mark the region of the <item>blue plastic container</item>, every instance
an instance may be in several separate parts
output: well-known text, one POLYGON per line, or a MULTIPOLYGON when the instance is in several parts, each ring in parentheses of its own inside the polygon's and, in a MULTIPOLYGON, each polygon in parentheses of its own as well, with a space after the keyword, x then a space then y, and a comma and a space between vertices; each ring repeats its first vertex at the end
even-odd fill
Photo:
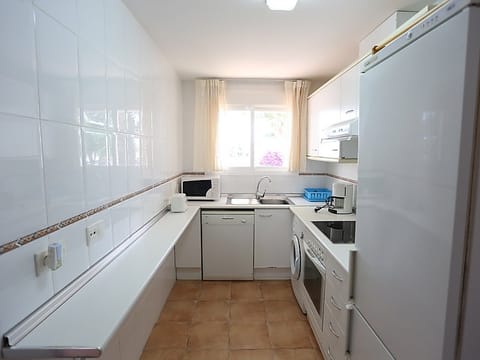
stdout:
POLYGON ((322 202, 327 201, 327 200, 331 195, 331 190, 324 188, 305 188, 304 191, 304 198, 309 201, 312 202, 322 202))

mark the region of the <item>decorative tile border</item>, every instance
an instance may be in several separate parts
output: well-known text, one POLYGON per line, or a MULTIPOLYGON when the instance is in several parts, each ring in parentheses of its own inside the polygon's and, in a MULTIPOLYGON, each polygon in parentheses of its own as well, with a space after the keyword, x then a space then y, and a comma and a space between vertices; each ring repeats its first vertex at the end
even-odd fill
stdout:
POLYGON ((0 256, 4 254, 19 248, 34 241, 59 230, 95 214, 112 207, 120 203, 172 181, 178 179, 183 175, 198 175, 203 173, 181 173, 146 187, 137 191, 116 199, 108 203, 82 213, 45 228, 12 241, 0 246, 0 256))

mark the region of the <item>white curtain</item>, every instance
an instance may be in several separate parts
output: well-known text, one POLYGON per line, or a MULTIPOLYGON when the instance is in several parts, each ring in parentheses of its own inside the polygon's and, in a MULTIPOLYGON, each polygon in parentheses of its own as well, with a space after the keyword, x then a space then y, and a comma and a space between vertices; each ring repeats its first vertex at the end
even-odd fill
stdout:
POLYGON ((306 166, 307 127, 307 98, 310 85, 310 81, 304 80, 298 80, 294 81, 285 81, 285 89, 287 106, 288 106, 291 113, 292 124, 291 147, 289 167, 289 170, 293 172, 298 172, 301 170, 305 170, 306 166))
POLYGON ((195 85, 195 108, 194 131, 194 150, 193 163, 194 171, 203 171, 208 172, 218 170, 219 166, 216 155, 217 145, 217 133, 219 118, 221 113, 225 107, 225 81, 216 79, 209 79, 205 80, 196 80, 195 85))

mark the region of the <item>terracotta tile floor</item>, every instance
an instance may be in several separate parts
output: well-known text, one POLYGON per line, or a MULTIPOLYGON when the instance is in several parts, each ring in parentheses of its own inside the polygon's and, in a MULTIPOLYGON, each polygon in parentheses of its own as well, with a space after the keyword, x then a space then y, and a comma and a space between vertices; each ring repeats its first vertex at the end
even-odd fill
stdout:
POLYGON ((295 300, 289 281, 177 281, 153 330, 145 347, 141 360, 183 360, 188 359, 225 360, 323 360, 306 318, 301 312, 295 300))

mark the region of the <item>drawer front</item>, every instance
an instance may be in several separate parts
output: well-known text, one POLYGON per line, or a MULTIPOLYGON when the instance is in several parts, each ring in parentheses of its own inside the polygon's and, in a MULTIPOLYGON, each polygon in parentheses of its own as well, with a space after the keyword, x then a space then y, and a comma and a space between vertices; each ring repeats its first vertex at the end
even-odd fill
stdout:
POLYGON ((349 299, 351 295, 350 277, 348 272, 342 267, 330 256, 327 266, 327 271, 326 275, 327 279, 327 284, 330 283, 334 290, 332 292, 339 301, 346 303, 349 299))
POLYGON ((327 281, 326 287, 325 300, 326 307, 328 307, 334 319, 342 329, 346 333, 349 312, 346 308, 346 306, 348 299, 345 298, 331 282, 327 281))
POLYGON ((345 333, 338 325, 334 319, 328 307, 325 313, 324 333, 326 339, 323 348, 324 352, 326 356, 325 360, 345 360, 346 356, 346 337, 345 333))

